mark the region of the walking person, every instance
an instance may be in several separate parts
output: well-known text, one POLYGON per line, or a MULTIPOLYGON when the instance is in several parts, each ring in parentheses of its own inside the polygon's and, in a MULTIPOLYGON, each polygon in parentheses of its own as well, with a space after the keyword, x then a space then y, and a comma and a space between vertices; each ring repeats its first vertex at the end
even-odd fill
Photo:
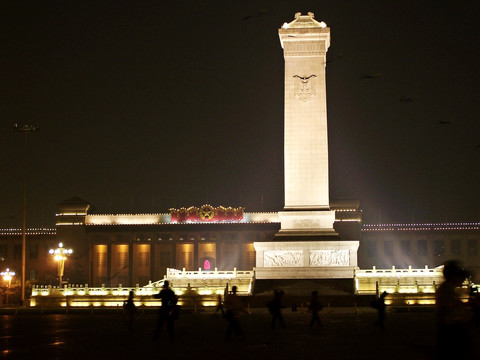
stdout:
POLYGON ((449 261, 444 265, 443 272, 445 280, 436 291, 436 309, 437 331, 437 339, 436 350, 438 359, 470 359, 472 355, 472 346, 469 331, 469 326, 473 317, 467 306, 460 298, 458 290, 469 274, 455 261, 449 261))
POLYGON ((323 326, 319 316, 319 312, 323 309, 323 306, 320 301, 318 296, 318 292, 316 291, 312 291, 311 296, 311 298, 309 304, 309 309, 311 313, 311 319, 309 325, 311 329, 315 323, 319 323, 317 324, 321 327, 323 326))
POLYGON ((221 295, 218 295, 217 298, 217 303, 215 312, 220 312, 222 317, 226 316, 225 315, 224 306, 221 295))
POLYGON ((282 328, 286 328, 283 318, 281 310, 282 306, 282 299, 284 295, 284 291, 278 291, 276 288, 274 291, 274 296, 272 300, 267 304, 270 312, 272 316, 271 327, 272 331, 275 327, 276 321, 278 320, 282 328))
POLYGON ((232 293, 227 295, 225 299, 224 306, 226 310, 225 317, 228 323, 226 332, 225 336, 225 340, 231 340, 232 333, 234 333, 238 336, 243 337, 243 331, 240 325, 239 321, 240 313, 247 312, 244 307, 242 300, 237 294, 237 286, 232 286, 232 293))
POLYGON ((388 294, 385 290, 378 298, 375 302, 375 307, 377 311, 378 317, 376 322, 374 323, 377 325, 382 329, 386 329, 385 328, 386 308, 385 299, 388 294))
POLYGON ((133 298, 134 292, 130 290, 128 299, 124 302, 123 307, 125 319, 125 322, 128 330, 133 330, 133 326, 134 316, 136 312, 136 306, 134 303, 133 298))
POLYGON ((162 303, 155 331, 153 336, 153 340, 157 340, 159 337, 165 322, 167 323, 167 329, 169 338, 173 343, 174 339, 174 322, 177 316, 177 301, 178 299, 174 292, 169 287, 169 281, 165 280, 164 283, 163 288, 158 294, 154 295, 154 298, 161 299, 162 303))

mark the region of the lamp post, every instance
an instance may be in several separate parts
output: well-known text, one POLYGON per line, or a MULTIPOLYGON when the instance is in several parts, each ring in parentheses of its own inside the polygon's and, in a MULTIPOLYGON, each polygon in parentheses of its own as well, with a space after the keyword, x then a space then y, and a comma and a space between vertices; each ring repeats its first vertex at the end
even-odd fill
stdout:
POLYGON ((6 271, 0 273, 0 274, 3 278, 4 281, 8 283, 6 294, 6 303, 8 306, 9 287, 10 289, 11 281, 12 279, 15 274, 15 272, 11 272, 8 267, 6 270, 6 271))
POLYGON ((22 125, 15 123, 12 127, 14 131, 18 132, 22 132, 24 135, 24 148, 23 171, 23 210, 22 233, 22 268, 21 291, 21 299, 23 304, 25 300, 25 291, 26 269, 26 224, 27 190, 26 192, 27 184, 27 137, 28 133, 35 132, 40 128, 36 125, 22 124, 22 125))
POLYGON ((61 288, 62 284, 62 280, 64 272, 64 267, 67 257, 71 255, 73 251, 72 249, 66 249, 63 247, 63 243, 60 242, 57 249, 50 249, 49 252, 53 257, 56 262, 57 260, 58 267, 59 285, 61 288))

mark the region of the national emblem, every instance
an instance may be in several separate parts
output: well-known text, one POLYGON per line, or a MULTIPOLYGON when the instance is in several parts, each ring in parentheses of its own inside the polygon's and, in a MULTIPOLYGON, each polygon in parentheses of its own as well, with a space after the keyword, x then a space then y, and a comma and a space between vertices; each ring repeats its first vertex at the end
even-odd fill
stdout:
POLYGON ((200 209, 200 215, 201 219, 205 220, 206 219, 212 219, 215 215, 215 210, 212 206, 208 205, 203 205, 200 209))

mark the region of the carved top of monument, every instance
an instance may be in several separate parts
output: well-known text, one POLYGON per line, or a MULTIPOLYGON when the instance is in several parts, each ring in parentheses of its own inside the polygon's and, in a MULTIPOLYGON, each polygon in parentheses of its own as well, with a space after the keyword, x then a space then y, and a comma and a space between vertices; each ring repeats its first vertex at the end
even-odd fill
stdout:
MULTIPOLYGON (((313 51, 324 55, 330 44, 330 30, 324 22, 320 22, 314 19, 314 13, 310 12, 306 15, 303 15, 299 12, 295 14, 295 19, 289 23, 284 23, 278 31, 282 47, 286 50, 284 55, 298 55, 299 49, 295 48, 286 49, 284 44, 289 43, 312 42, 321 42, 323 45, 317 44, 311 46, 321 47, 313 51)), ((311 53, 311 48, 307 52, 311 53)))
POLYGON ((314 13, 310 11, 307 15, 303 15, 299 12, 295 13, 295 18, 292 22, 288 23, 284 23, 282 27, 283 29, 304 28, 325 28, 328 26, 322 21, 323 22, 318 22, 318 21, 314 19, 314 13))

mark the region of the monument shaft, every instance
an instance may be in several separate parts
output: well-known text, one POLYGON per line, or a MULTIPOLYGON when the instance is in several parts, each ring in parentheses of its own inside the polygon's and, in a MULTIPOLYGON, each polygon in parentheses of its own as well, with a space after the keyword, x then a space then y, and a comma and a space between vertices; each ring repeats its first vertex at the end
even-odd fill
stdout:
POLYGON ((330 30, 325 24, 314 20, 312 12, 305 16, 297 12, 295 20, 279 29, 279 35, 284 52, 285 64, 285 117, 284 140, 285 172, 285 210, 329 210, 328 156, 328 144, 325 71, 326 55, 330 42, 330 30))

